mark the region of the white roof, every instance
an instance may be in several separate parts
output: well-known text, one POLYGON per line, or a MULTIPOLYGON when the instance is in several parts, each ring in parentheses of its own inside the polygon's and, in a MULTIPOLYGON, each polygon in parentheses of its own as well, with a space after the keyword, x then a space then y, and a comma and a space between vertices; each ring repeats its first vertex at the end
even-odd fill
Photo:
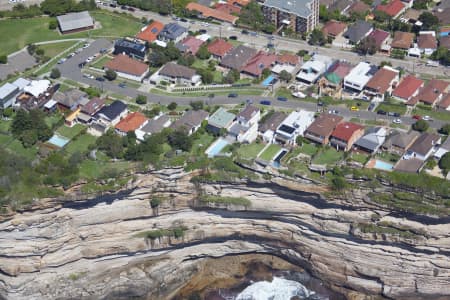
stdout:
POLYGON ((298 134, 303 135, 304 131, 313 123, 315 114, 314 112, 299 110, 301 111, 294 111, 289 114, 286 118, 280 125, 277 130, 278 133, 279 128, 284 125, 290 127, 295 128, 295 132, 298 134))
POLYGON ((52 99, 50 100, 46 103, 45 102, 44 108, 50 109, 57 104, 57 101, 56 101, 52 99))
POLYGON ((19 87, 20 90, 23 90, 25 86, 29 85, 30 83, 30 81, 23 78, 17 78, 19 79, 15 80, 12 84, 18 87, 19 87))
POLYGON ((284 65, 276 64, 272 69, 271 71, 276 74, 282 73, 280 72, 284 70, 291 74, 295 71, 295 66, 288 65, 284 65))
POLYGON ((78 29, 87 27, 92 26, 94 25, 94 21, 90 15, 88 11, 82 11, 84 12, 71 13, 59 16, 57 16, 57 18, 61 31, 66 31, 78 29))
POLYGON ((440 148, 435 152, 434 157, 438 158, 436 159, 441 159, 443 155, 447 153, 448 151, 449 153, 449 150, 442 148, 440 148))
POLYGON ((0 99, 4 99, 5 98, 15 91, 17 88, 18 87, 10 83, 7 83, 1 87, 0 88, 0 99))
POLYGON ((167 47, 167 43, 163 41, 157 40, 155 40, 155 44, 156 44, 161 47, 165 47, 163 48, 167 47))
POLYGON ((207 34, 202 34, 195 37, 196 38, 205 42, 209 39, 211 38, 211 36, 207 34))
POLYGON ((421 54, 421 52, 419 48, 412 48, 408 49, 408 55, 413 55, 420 56, 421 54))
POLYGON ((356 67, 352 69, 348 75, 344 77, 344 83, 349 82, 357 84, 361 88, 363 88, 371 78, 373 75, 368 72, 372 69, 372 66, 368 63, 364 62, 360 62, 356 67))
POLYGON ((35 97, 37 97, 47 91, 51 84, 49 80, 38 80, 36 81, 31 81, 30 85, 26 86, 24 89, 25 92, 30 94, 34 96, 35 97))
POLYGON ((313 82, 326 71, 333 61, 333 59, 327 56, 319 55, 315 54, 311 60, 302 65, 301 70, 296 77, 303 80, 307 81, 311 83, 313 82))

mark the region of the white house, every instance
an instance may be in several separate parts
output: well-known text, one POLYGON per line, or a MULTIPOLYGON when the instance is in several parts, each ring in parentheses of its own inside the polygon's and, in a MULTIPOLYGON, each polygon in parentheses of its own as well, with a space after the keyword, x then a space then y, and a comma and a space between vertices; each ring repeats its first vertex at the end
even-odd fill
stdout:
POLYGON ((424 161, 428 159, 436 150, 436 146, 441 143, 441 137, 438 135, 425 132, 421 134, 407 150, 403 158, 406 159, 410 159, 415 158, 424 161))
POLYGON ((333 59, 327 56, 319 55, 315 54, 311 59, 301 66, 300 70, 296 77, 298 80, 307 84, 311 84, 315 83, 322 74, 326 72, 326 70, 333 64, 333 59))
POLYGON ((178 84, 190 86, 196 86, 201 84, 201 76, 197 74, 195 70, 185 66, 179 65, 173 62, 169 62, 160 69, 154 74, 150 78, 150 83, 158 84, 162 81, 169 82, 173 84, 178 84))
POLYGON ((376 72, 378 69, 377 67, 365 62, 360 62, 357 66, 352 69, 348 75, 344 77, 344 89, 348 90, 353 91, 361 92, 364 88, 368 82, 376 72))
POLYGON ((238 142, 243 143, 250 143, 256 140, 258 133, 258 123, 261 117, 260 110, 258 107, 252 105, 248 105, 237 115, 235 124, 233 124, 229 130, 229 136, 234 137, 238 142))
POLYGON ((300 110, 302 111, 295 111, 291 112, 285 120, 280 124, 275 132, 275 141, 280 143, 285 144, 295 145, 298 136, 302 136, 304 132, 314 121, 314 112, 306 111, 300 110))

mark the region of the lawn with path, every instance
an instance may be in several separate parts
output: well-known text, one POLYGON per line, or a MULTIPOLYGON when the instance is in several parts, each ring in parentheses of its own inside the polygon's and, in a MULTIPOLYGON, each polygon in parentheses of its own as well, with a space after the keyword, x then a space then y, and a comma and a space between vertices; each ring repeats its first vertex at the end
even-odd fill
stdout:
POLYGON ((331 165, 335 164, 343 158, 343 152, 338 151, 333 148, 327 148, 329 149, 324 149, 315 155, 312 164, 323 165, 331 165))
POLYGON ((258 157, 266 161, 271 161, 275 156, 281 149, 280 145, 272 144, 258 157))
POLYGON ((78 152, 82 153, 87 151, 89 147, 89 145, 94 144, 97 138, 87 133, 86 133, 77 137, 76 139, 69 142, 65 148, 65 151, 71 154, 78 152))
POLYGON ((264 147, 266 145, 259 143, 253 143, 251 144, 245 145, 241 145, 241 146, 237 151, 238 155, 242 158, 247 159, 255 159, 259 153, 264 147))
POLYGON ((80 124, 77 124, 72 127, 69 127, 65 125, 63 125, 56 130, 56 133, 60 135, 69 139, 71 139, 80 134, 83 129, 85 128, 84 126, 80 124))

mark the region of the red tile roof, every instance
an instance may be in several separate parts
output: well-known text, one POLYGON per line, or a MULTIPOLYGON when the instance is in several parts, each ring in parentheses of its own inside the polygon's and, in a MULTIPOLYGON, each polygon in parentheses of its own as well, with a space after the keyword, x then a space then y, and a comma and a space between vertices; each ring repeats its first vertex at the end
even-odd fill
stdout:
POLYGON ((412 75, 408 75, 403 79, 393 92, 393 96, 398 97, 402 99, 409 100, 416 92, 419 88, 423 86, 424 82, 423 80, 417 78, 412 75))
POLYGON ((139 61, 133 59, 123 54, 118 54, 114 59, 110 61, 105 64, 105 68, 113 70, 119 72, 137 76, 140 76, 147 72, 148 68, 148 65, 139 61))
POLYGON ((123 119, 115 126, 116 129, 122 132, 127 132, 136 130, 144 124, 148 119, 142 113, 138 112, 134 112, 129 114, 123 119))
POLYGON ((186 5, 186 9, 190 11, 197 11, 201 13, 203 17, 208 18, 210 17, 219 20, 228 22, 234 24, 238 18, 238 17, 223 12, 218 10, 214 9, 208 7, 194 2, 191 2, 186 5))
POLYGON ((151 43, 156 40, 159 33, 164 27, 164 24, 158 21, 153 21, 152 23, 148 25, 141 29, 141 30, 136 36, 137 38, 148 42, 151 43))
POLYGON ((392 17, 394 17, 398 15, 405 7, 405 5, 399 0, 395 0, 385 5, 379 4, 376 8, 377 11, 381 11, 392 17))
POLYGON ((367 82, 366 87, 371 89, 377 91, 377 93, 384 94, 389 88, 392 82, 399 73, 398 71, 396 72, 393 70, 389 68, 383 67, 377 71, 371 79, 367 82))
POLYGON ((194 55, 197 53, 202 44, 204 44, 204 41, 196 38, 192 36, 188 36, 180 43, 188 48, 188 52, 192 53, 194 55))
POLYGON ((450 83, 442 80, 433 79, 420 91, 418 96, 418 100, 427 104, 433 105, 437 100, 439 96, 440 95, 446 90, 450 83))
POLYGON ((235 5, 244 6, 248 5, 251 0, 228 0, 228 4, 235 5))
POLYGON ((450 93, 447 93, 443 95, 442 99, 437 105, 439 108, 446 109, 450 107, 450 93))
POLYGON ((273 63, 277 60, 277 55, 271 54, 266 53, 262 51, 260 51, 248 61, 247 65, 244 67, 242 71, 252 75, 254 76, 258 76, 259 77, 262 73, 263 69, 270 68, 273 63))
POLYGON ((322 29, 322 32, 326 35, 336 36, 344 32, 347 27, 347 26, 345 23, 333 20, 332 20, 328 22, 327 22, 322 29))
POLYGON ((409 49, 413 42, 414 38, 414 34, 412 33, 407 32, 395 31, 393 40, 391 43, 391 47, 396 48, 405 49, 409 49))
POLYGON ((233 45, 229 43, 222 39, 216 39, 208 45, 208 51, 213 55, 221 57, 225 56, 233 47, 233 45))
POLYGON ((437 41, 434 35, 430 34, 420 34, 417 39, 417 42, 419 49, 437 49, 437 41))
POLYGON ((281 64, 286 64, 295 65, 299 64, 300 59, 299 56, 292 54, 286 54, 288 53, 284 54, 278 55, 277 62, 281 64))
POLYGON ((360 130, 364 128, 363 126, 355 123, 349 122, 343 122, 338 124, 334 130, 331 135, 331 137, 334 137, 340 140, 348 142, 356 131, 360 130))
POLYGON ((390 35, 390 33, 379 29, 376 29, 374 30, 367 36, 374 39, 377 47, 378 49, 381 48, 382 45, 390 35))
POLYGON ((222 12, 230 14, 235 13, 235 14, 239 14, 241 10, 242 9, 238 6, 233 5, 228 3, 218 3, 215 5, 215 9, 222 12))

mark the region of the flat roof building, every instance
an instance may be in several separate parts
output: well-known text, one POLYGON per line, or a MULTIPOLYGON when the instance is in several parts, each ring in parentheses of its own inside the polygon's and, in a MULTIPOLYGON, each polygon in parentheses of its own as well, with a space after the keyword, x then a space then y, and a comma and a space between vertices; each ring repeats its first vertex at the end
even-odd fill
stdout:
POLYGON ((361 92, 372 77, 378 69, 377 67, 365 62, 360 62, 356 67, 352 69, 348 75, 344 79, 344 88, 349 90, 353 90, 361 92))
POLYGON ((57 16, 57 19, 61 33, 65 34, 70 33, 86 30, 94 28, 94 21, 87 10, 82 12, 70 13, 65 15, 57 16))
POLYGON ((296 145, 296 139, 299 135, 303 135, 304 131, 313 123, 314 119, 314 112, 306 111, 300 110, 302 111, 294 111, 289 114, 278 127, 275 133, 275 141, 285 144, 296 145))
POLYGON ((311 59, 301 66, 300 72, 296 75, 297 80, 301 81, 307 84, 312 84, 316 82, 320 76, 326 72, 328 68, 332 65, 333 59, 327 56, 315 54, 311 59))

